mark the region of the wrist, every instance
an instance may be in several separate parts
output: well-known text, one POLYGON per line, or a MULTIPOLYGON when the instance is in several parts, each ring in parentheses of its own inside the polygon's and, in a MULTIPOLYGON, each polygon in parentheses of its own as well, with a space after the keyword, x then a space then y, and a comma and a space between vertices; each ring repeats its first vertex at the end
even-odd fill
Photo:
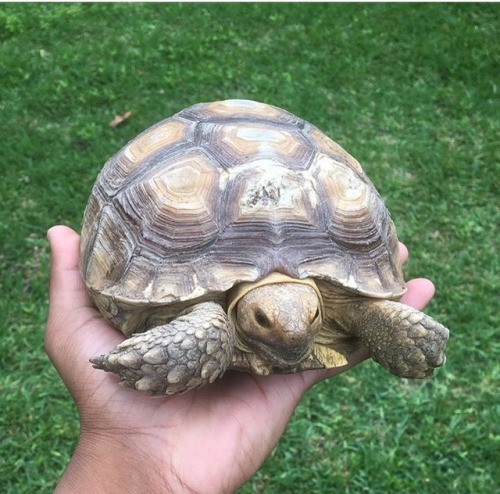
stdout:
POLYGON ((166 470, 161 468, 150 458, 141 451, 135 448, 133 442, 129 442, 127 436, 122 437, 92 432, 93 433, 82 433, 72 458, 58 484, 55 490, 55 494, 82 494, 90 492, 94 494, 140 494, 162 492, 168 493, 176 491, 168 485, 163 474, 166 470))

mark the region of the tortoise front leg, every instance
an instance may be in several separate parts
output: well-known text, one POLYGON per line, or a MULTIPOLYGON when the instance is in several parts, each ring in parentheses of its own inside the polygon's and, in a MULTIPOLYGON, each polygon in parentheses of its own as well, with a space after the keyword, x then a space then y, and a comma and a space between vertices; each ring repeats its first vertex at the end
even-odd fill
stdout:
POLYGON ((212 382, 223 374, 231 362, 234 344, 234 333, 229 324, 227 316, 221 306, 213 302, 207 302, 195 306, 167 324, 154 327, 143 333, 139 333, 124 341, 106 355, 95 357, 90 360, 94 367, 117 374, 122 384, 143 391, 148 391, 155 395, 179 393, 205 385, 212 382))
POLYGON ((412 378, 423 378, 431 376, 435 368, 444 364, 446 359, 444 354, 444 350, 449 336, 449 330, 426 314, 401 303, 384 300, 367 300, 349 304, 342 313, 340 322, 346 331, 359 337, 370 352, 372 358, 392 373, 401 377, 412 378))

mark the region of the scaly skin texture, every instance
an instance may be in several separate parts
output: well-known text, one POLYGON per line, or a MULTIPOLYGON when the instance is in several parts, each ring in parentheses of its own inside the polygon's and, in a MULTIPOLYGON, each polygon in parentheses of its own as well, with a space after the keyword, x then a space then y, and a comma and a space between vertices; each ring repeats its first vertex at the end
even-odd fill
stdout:
POLYGON ((299 363, 309 355, 313 344, 322 324, 320 301, 317 294, 310 286, 297 283, 276 283, 257 287, 248 292, 238 301, 236 311, 236 330, 238 335, 237 346, 242 345, 248 351, 257 355, 267 362, 268 366, 288 367, 299 363))
MULTIPOLYGON (((156 327, 127 339, 108 354, 91 359, 94 367, 116 373, 124 385, 156 395, 179 393, 211 383, 231 367, 260 374, 290 372, 319 366, 308 367, 308 358, 322 322, 319 297, 311 287, 294 283, 284 283, 261 286, 248 292, 238 303, 236 313, 237 335, 223 308, 215 302, 200 303, 167 324, 156 327)), ((425 378, 431 376, 435 368, 445 364, 444 350, 449 336, 449 330, 427 315, 404 304, 385 300, 362 299, 355 296, 349 298, 338 297, 330 302, 336 307, 331 313, 337 326, 347 334, 358 337, 368 349, 372 358, 393 374, 407 378, 425 378)))
POLYGON ((212 382, 223 374, 231 362, 234 344, 234 333, 229 327, 227 316, 221 306, 212 302, 198 304, 193 309, 167 324, 155 327, 148 331, 136 335, 124 341, 108 354, 91 359, 94 367, 116 373, 122 384, 140 390, 148 391, 155 395, 179 393, 205 385, 212 382))
POLYGON ((279 372, 298 371, 300 363, 310 355, 315 338, 321 327, 321 317, 320 302, 316 293, 310 286, 294 283, 259 286, 248 293, 238 302, 236 325, 240 328, 237 336, 221 305, 213 302, 202 303, 168 323, 135 335, 123 342, 108 354, 91 359, 94 367, 117 374, 122 384, 140 390, 150 392, 155 395, 180 393, 212 382, 234 364, 241 370, 250 370, 258 374, 267 374, 273 369, 279 372))
POLYGON ((368 300, 343 305, 343 309, 339 314, 338 320, 347 332, 360 337, 364 344, 369 350, 372 358, 392 373, 398 376, 408 378, 425 378, 431 376, 435 368, 445 364, 444 350, 449 336, 449 330, 426 314, 401 303, 384 300, 368 300))

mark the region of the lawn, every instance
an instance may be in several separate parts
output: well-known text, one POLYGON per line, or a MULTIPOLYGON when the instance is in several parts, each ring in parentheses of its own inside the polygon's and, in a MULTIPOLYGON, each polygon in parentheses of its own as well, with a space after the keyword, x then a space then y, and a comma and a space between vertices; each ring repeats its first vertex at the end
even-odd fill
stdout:
POLYGON ((393 377, 371 361, 312 389, 299 406, 283 438, 253 479, 241 489, 241 493, 389 493, 484 493, 500 491, 500 410, 498 391, 500 381, 497 242, 498 238, 500 155, 499 54, 500 8, 495 4, 0 4, 0 274, 0 488, 5 493, 51 492, 70 457, 78 435, 77 410, 44 353, 43 338, 46 315, 49 251, 44 232, 53 224, 66 224, 78 230, 91 187, 104 161, 141 130, 195 102, 232 98, 256 99, 288 109, 322 129, 358 159, 386 201, 401 237, 411 251, 406 277, 427 276, 434 281, 438 293, 426 311, 451 329, 447 364, 430 381, 410 381, 393 377), (130 111, 133 116, 115 128, 108 125, 115 115, 130 111))

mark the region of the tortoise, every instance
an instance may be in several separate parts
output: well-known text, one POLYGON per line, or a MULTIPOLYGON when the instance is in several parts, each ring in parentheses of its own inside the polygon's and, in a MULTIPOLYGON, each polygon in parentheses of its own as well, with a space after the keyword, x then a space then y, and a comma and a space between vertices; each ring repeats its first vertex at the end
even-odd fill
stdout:
POLYGON ((84 214, 81 241, 81 271, 91 298, 108 321, 128 337, 108 354, 90 359, 95 368, 116 373, 122 384, 154 394, 177 394, 212 382, 230 368, 262 375, 345 366, 350 355, 364 345, 372 358, 397 377, 424 378, 445 362, 444 350, 450 331, 427 315, 397 301, 406 291, 395 228, 381 197, 356 160, 313 125, 278 107, 247 100, 229 100, 196 104, 148 128, 107 161, 95 183, 84 214))

